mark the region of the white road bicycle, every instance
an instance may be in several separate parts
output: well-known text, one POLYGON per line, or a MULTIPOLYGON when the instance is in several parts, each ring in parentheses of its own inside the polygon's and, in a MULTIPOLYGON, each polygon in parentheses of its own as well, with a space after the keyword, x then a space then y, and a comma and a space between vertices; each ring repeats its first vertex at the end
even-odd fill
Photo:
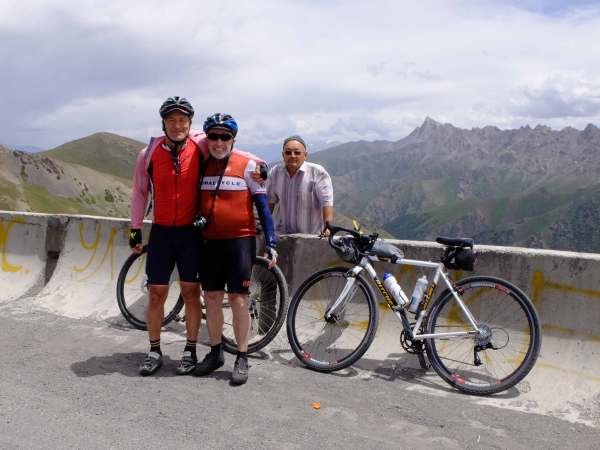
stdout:
POLYGON ((472 276, 456 281, 451 279, 446 269, 473 270, 475 256, 473 239, 440 237, 435 240, 445 246, 440 262, 405 259, 399 248, 378 239, 378 234, 364 235, 354 230, 330 226, 329 243, 343 260, 353 263, 355 267, 334 267, 318 271, 303 282, 291 300, 287 317, 287 334, 292 350, 306 367, 321 372, 329 372, 346 368, 361 358, 373 341, 378 326, 378 304, 372 284, 376 286, 388 306, 401 324, 400 343, 407 352, 416 354, 423 370, 431 365, 442 379, 459 390, 473 395, 488 395, 502 392, 520 382, 533 368, 540 351, 541 334, 538 316, 533 304, 524 292, 506 280, 490 276, 472 276), (385 288, 371 263, 379 261, 415 267, 434 273, 414 317, 385 288), (443 288, 435 300, 430 301, 440 280, 443 288), (335 236, 342 231, 345 235, 335 236))

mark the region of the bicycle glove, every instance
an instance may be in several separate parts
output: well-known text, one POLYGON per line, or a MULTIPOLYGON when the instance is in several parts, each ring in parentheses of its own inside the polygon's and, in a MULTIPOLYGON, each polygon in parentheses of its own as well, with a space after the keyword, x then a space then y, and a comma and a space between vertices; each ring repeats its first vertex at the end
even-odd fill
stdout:
POLYGON ((266 181, 268 177, 268 166, 265 162, 261 162, 259 165, 259 172, 261 177, 263 181, 266 181))
POLYGON ((271 260, 276 259, 278 256, 278 254, 276 250, 270 246, 265 246, 265 247, 264 251, 267 256, 268 259, 271 260))
POLYGON ((141 229, 130 229, 129 238, 129 242, 130 248, 134 248, 142 243, 142 234, 141 229))

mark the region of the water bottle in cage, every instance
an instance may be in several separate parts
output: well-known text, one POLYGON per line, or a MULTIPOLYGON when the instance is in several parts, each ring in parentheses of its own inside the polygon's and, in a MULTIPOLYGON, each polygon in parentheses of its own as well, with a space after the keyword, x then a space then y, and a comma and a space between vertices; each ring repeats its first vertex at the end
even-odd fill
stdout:
POLYGON ((411 297, 411 302, 409 307, 409 311, 416 314, 417 309, 423 298, 426 289, 428 285, 428 281, 425 275, 422 275, 417 281, 411 297))
POLYGON ((401 308, 408 304, 409 300, 394 276, 391 274, 386 272, 383 276, 383 282, 384 286, 396 301, 401 308))

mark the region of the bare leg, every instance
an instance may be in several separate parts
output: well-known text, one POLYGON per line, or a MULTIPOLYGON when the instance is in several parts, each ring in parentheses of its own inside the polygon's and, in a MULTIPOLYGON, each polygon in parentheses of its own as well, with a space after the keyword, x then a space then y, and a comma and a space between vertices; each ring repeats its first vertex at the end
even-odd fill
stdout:
POLYGON ((223 330, 224 318, 222 307, 224 295, 224 291, 205 291, 204 296, 206 304, 206 319, 208 330, 211 346, 213 346, 221 343, 222 331, 223 330))
POLYGON ((189 282, 184 282, 180 282, 181 288, 181 293, 185 303, 185 320, 187 339, 193 341, 197 341, 198 334, 202 317, 202 313, 200 305, 200 288, 199 283, 189 282))
POLYGON ((248 340, 250 325, 250 317, 248 307, 248 294, 239 294, 229 293, 229 301, 233 315, 233 322, 234 332, 239 352, 247 352, 248 346, 248 340))
POLYGON ((152 342, 160 339, 163 317, 164 319, 164 305, 168 294, 169 286, 167 285, 149 285, 149 302, 147 312, 147 325, 149 338, 152 342))

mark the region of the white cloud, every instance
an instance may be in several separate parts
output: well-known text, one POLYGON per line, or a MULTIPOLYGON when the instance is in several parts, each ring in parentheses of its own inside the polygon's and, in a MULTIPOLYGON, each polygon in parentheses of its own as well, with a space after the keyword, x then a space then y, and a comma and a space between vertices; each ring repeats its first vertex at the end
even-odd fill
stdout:
POLYGON ((238 120, 246 143, 276 142, 290 133, 299 132, 316 141, 366 139, 400 139, 428 116, 463 127, 493 125, 509 127, 535 122, 559 126, 598 122, 598 77, 600 70, 600 9, 586 2, 576 2, 570 9, 561 1, 545 6, 538 2, 514 2, 511 8, 504 2, 466 0, 410 2, 390 1, 221 1, 122 2, 114 1, 21 1, 0 2, 0 56, 4 68, 0 75, 2 110, 0 114, 0 141, 50 147, 98 130, 116 131, 145 141, 150 130, 160 130, 156 109, 166 96, 183 95, 191 99, 198 111, 196 123, 215 111, 231 112, 238 120))
POLYGON ((529 86, 525 87, 521 101, 515 108, 515 112, 524 117, 534 117, 548 119, 567 118, 584 118, 597 117, 600 113, 600 77, 590 80, 583 74, 574 72, 568 73, 557 72, 532 82, 529 86))

